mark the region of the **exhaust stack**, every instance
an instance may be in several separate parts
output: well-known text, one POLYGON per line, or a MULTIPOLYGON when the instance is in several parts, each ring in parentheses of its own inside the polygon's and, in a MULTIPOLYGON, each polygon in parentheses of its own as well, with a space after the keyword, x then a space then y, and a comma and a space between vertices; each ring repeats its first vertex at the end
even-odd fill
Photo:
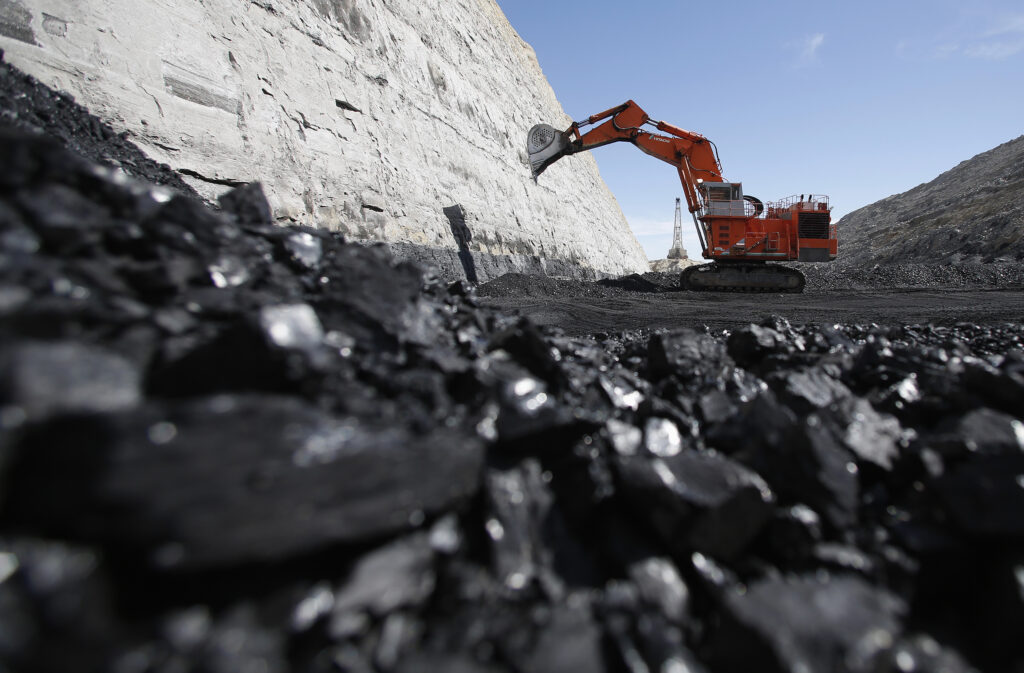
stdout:
POLYGON ((534 181, 550 165, 570 152, 570 141, 564 133, 547 124, 539 124, 532 127, 528 133, 527 142, 527 148, 532 174, 534 181))

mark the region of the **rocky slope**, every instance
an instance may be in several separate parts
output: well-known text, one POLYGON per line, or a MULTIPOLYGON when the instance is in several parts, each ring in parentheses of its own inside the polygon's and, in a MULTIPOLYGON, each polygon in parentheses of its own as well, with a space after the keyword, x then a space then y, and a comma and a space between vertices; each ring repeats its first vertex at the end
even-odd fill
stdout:
POLYGON ((841 251, 837 265, 851 267, 879 264, 906 263, 937 264, 1024 260, 1024 135, 964 162, 933 180, 904 193, 892 196, 848 214, 839 221, 841 251))
POLYGON ((339 231, 351 239, 391 241, 400 254, 430 260, 447 275, 482 280, 512 270, 589 277, 645 271, 647 260, 588 154, 570 158, 549 169, 539 185, 530 180, 524 153, 526 130, 535 123, 569 124, 529 47, 517 36, 493 0, 308 0, 286 3, 226 0, 186 3, 164 0, 0 0, 0 43, 11 63, 75 98, 155 159, 176 169, 207 198, 231 186, 259 179, 264 185, 276 219, 339 231))

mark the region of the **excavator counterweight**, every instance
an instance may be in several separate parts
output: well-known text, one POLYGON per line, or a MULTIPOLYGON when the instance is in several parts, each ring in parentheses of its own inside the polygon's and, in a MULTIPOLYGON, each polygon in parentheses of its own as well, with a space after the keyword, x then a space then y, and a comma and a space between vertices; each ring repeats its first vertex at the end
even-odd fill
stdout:
POLYGON ((742 183, 725 181, 715 145, 702 135, 650 118, 633 100, 628 102, 572 124, 564 132, 546 124, 538 124, 528 131, 527 148, 532 175, 535 180, 551 165, 563 157, 614 142, 630 142, 647 154, 674 166, 677 170, 702 248, 702 256, 713 263, 687 269, 681 279, 684 287, 692 290, 802 292, 805 278, 798 270, 768 263, 789 261, 825 262, 834 260, 837 254, 837 231, 831 220, 831 208, 826 196, 805 194, 767 203, 743 193, 742 183), (583 134, 579 129, 595 126, 583 134))

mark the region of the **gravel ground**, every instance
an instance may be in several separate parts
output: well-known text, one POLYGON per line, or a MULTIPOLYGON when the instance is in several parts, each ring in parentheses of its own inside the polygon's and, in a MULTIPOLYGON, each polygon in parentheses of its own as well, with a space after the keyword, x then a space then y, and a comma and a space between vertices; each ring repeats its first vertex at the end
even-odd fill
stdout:
POLYGON ((949 266, 908 265, 854 273, 835 273, 823 268, 807 270, 808 288, 802 295, 780 294, 703 293, 680 291, 678 275, 651 273, 595 283, 506 275, 478 288, 482 304, 528 317, 535 323, 564 330, 568 334, 578 335, 634 329, 710 328, 719 330, 732 329, 776 315, 801 324, 860 323, 895 324, 924 323, 953 326, 960 323, 993 324, 1024 321, 1024 264, 949 266))
MULTIPOLYGON (((795 265, 808 278, 804 294, 825 294, 848 291, 945 290, 1024 290, 1024 264, 1012 262, 1001 263, 877 265, 864 269, 825 264, 795 265)), ((479 296, 493 298, 560 297, 566 298, 627 296, 631 293, 645 294, 680 290, 680 273, 650 272, 592 282, 509 274, 480 285, 477 290, 479 296)), ((729 296, 717 292, 716 296, 729 296)))
POLYGON ((875 265, 862 268, 830 264, 800 265, 807 278, 807 293, 823 293, 846 290, 884 290, 913 289, 954 290, 958 289, 1011 290, 1024 289, 1024 263, 1014 262, 995 262, 989 263, 935 264, 897 264, 875 265))

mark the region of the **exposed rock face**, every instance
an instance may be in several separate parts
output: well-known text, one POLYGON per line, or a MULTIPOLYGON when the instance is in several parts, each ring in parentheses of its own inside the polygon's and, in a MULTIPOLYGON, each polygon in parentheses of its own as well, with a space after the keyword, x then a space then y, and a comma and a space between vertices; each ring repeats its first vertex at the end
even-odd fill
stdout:
POLYGON ((929 182, 899 195, 894 195, 846 215, 839 222, 840 246, 839 265, 852 266, 906 262, 927 263, 949 263, 1024 260, 1024 135, 964 162, 929 182))
POLYGON ((511 270, 582 276, 646 271, 647 260, 589 154, 580 155, 551 168, 539 185, 530 180, 524 149, 527 128, 538 122, 569 124, 528 45, 515 33, 493 0, 421 1, 317 0, 289 3, 212 1, 186 4, 169 0, 0 0, 0 43, 8 61, 50 85, 67 92, 140 146, 150 157, 176 168, 208 199, 232 185, 260 179, 265 186, 276 219, 337 230, 352 239, 396 242, 395 252, 435 262, 445 275, 483 280, 511 270))

